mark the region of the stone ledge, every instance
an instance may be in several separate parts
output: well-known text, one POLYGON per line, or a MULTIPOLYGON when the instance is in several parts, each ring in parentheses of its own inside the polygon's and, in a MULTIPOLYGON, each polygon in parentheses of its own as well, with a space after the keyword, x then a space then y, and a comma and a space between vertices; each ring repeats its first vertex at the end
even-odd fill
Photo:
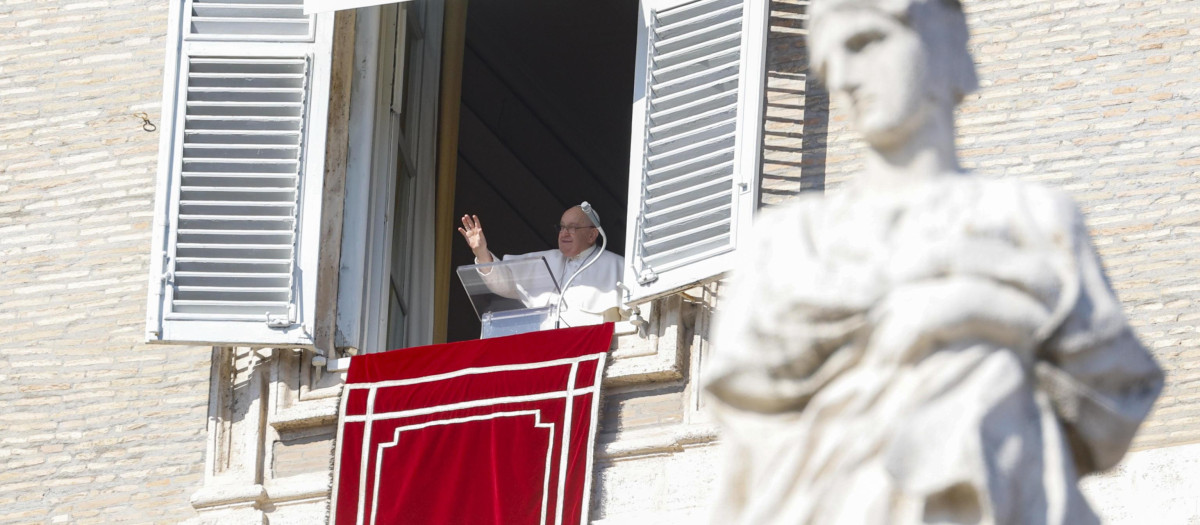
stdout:
POLYGON ((332 488, 331 471, 292 476, 284 478, 279 478, 271 480, 266 487, 267 498, 274 504, 310 499, 324 499, 330 496, 332 488))
POLYGON ((340 399, 336 397, 326 398, 299 402, 298 404, 280 410, 269 417, 270 424, 278 431, 292 430, 330 425, 336 425, 340 408, 340 399))
POLYGON ((203 487, 192 495, 190 500, 193 507, 199 510, 244 505, 256 508, 267 499, 267 493, 262 484, 240 484, 234 481, 211 480, 203 487))
POLYGON ((714 424, 702 424, 700 425, 677 425, 667 428, 639 430, 601 436, 596 445, 596 458, 610 460, 665 453, 678 452, 689 446, 713 444, 718 440, 718 427, 714 424))
POLYGON ((635 384, 670 381, 682 378, 683 368, 678 349, 672 348, 661 348, 659 352, 630 357, 614 356, 605 369, 602 383, 604 387, 610 387, 635 384))

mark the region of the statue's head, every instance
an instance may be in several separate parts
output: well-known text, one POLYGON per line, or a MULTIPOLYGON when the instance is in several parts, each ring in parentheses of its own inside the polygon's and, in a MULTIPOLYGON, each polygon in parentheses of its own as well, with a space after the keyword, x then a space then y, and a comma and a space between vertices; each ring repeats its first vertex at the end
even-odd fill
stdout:
POLYGON ((967 47, 968 33, 962 8, 957 0, 813 0, 809 10, 808 41, 811 67, 831 91, 847 96, 856 127, 868 142, 877 147, 890 145, 903 140, 925 121, 934 108, 951 108, 977 87, 975 69, 967 47))

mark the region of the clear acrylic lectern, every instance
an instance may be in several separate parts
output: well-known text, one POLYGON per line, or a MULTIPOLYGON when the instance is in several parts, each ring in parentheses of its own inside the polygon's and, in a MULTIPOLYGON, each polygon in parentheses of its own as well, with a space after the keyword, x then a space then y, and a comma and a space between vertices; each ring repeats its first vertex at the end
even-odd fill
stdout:
POLYGON ((559 289, 543 257, 531 258, 461 266, 456 270, 481 324, 481 339, 555 328, 557 301, 559 297, 559 289))

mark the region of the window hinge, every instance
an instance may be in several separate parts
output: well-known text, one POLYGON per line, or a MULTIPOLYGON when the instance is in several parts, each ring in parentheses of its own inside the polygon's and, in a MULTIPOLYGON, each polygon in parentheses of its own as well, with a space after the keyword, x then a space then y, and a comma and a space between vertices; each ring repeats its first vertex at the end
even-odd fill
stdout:
POLYGON ((638 280, 639 284, 643 285, 647 285, 654 282, 658 280, 658 276, 652 269, 648 268, 644 268, 638 275, 638 280))
POLYGON ((295 317, 295 309, 294 305, 288 305, 288 313, 285 315, 273 315, 269 313, 266 313, 266 322, 268 327, 273 328, 287 328, 296 324, 295 317))
POLYGON ((165 285, 174 285, 173 260, 169 255, 163 253, 163 266, 166 270, 160 275, 160 281, 165 285))

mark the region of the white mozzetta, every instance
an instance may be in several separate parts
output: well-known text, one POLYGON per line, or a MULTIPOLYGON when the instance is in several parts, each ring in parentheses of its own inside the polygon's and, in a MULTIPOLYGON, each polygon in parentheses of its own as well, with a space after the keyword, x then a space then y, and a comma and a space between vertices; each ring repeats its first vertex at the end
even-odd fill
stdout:
MULTIPOLYGON (((504 256, 503 261, 544 258, 555 283, 562 286, 593 257, 597 259, 570 282, 570 288, 561 291, 562 302, 561 319, 566 327, 604 323, 606 310, 614 312, 621 305, 616 284, 619 280, 623 265, 622 257, 607 251, 595 252, 601 248, 596 246, 573 257, 567 257, 558 249, 504 256)), ((502 267, 485 274, 480 272, 481 277, 491 291, 505 297, 522 300, 527 306, 535 307, 552 304, 560 297, 553 289, 529 290, 512 284, 518 282, 532 282, 536 275, 519 275, 521 272, 502 267)))

